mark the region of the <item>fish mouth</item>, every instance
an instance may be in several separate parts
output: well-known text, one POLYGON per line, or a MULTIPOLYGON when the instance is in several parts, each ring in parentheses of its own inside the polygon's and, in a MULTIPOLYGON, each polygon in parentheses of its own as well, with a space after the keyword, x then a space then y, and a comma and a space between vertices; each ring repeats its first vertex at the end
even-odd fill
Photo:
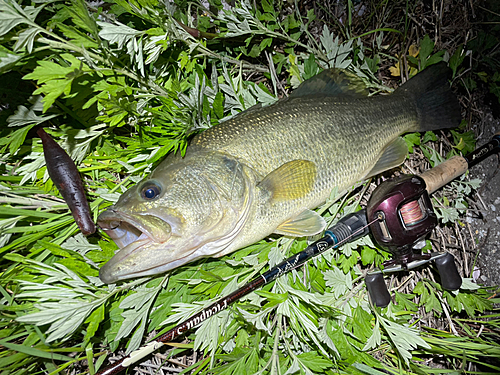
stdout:
POLYGON ((99 215, 97 222, 100 227, 108 234, 121 249, 129 245, 134 242, 142 240, 148 240, 160 243, 166 242, 171 236, 171 228, 170 224, 160 217, 152 214, 140 214, 134 215, 124 213, 111 208, 99 215))
MULTIPOLYGON (((105 231, 121 250, 100 269, 99 276, 103 282, 109 284, 125 278, 138 276, 131 271, 138 266, 137 261, 138 255, 148 248, 161 246, 165 247, 167 242, 172 236, 172 228, 170 224, 159 216, 152 214, 129 214, 117 211, 113 207, 99 215, 97 222, 100 228, 105 231)), ((153 264, 150 268, 154 268, 153 264)))

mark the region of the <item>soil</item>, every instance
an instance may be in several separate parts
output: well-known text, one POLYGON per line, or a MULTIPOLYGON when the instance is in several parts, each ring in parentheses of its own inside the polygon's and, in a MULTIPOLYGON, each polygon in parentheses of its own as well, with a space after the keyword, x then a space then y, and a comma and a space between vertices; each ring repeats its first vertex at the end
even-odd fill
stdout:
MULTIPOLYGON (((477 190, 478 212, 468 211, 466 221, 470 224, 475 242, 473 246, 478 255, 477 262, 474 270, 473 277, 478 283, 488 286, 500 286, 500 169, 499 156, 492 156, 470 170, 471 178, 479 178, 483 181, 481 187, 477 190)), ((490 114, 486 114, 478 125, 476 131, 478 132, 477 145, 480 146, 490 141, 492 137, 495 133, 500 132, 500 120, 496 119, 490 114)))

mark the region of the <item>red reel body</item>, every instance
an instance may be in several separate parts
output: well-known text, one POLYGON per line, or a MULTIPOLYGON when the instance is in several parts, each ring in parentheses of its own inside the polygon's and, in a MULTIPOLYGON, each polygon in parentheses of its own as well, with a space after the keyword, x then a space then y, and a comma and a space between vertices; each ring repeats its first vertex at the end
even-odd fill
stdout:
POLYGON ((385 250, 395 255, 396 258, 404 258, 405 254, 411 253, 413 245, 421 238, 431 232, 436 226, 438 221, 427 192, 425 182, 422 178, 412 175, 402 175, 385 182, 378 186, 373 193, 367 207, 368 222, 376 220, 371 228, 373 236, 378 244, 385 250))

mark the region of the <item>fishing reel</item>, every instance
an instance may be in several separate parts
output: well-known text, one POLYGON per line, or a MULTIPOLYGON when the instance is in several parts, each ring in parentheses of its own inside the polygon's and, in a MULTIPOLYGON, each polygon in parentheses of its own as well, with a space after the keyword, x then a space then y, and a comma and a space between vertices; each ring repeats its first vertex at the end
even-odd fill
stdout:
POLYGON ((434 261, 440 275, 442 288, 449 290, 456 290, 460 288, 462 281, 455 264, 453 256, 447 252, 423 254, 414 247, 437 226, 438 221, 433 209, 426 187, 426 182, 421 177, 413 175, 402 175, 393 179, 385 181, 375 189, 366 208, 367 220, 371 224, 371 233, 376 242, 386 251, 392 254, 392 259, 383 263, 383 270, 376 269, 368 273, 365 280, 370 297, 376 306, 383 307, 387 306, 391 299, 383 277, 383 273, 387 273, 410 270, 429 262, 434 261))

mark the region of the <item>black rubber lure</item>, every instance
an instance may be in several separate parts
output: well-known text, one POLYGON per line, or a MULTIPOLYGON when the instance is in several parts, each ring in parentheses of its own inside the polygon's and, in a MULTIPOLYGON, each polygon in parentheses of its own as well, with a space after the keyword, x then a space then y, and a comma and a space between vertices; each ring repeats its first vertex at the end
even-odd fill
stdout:
POLYGON ((84 235, 88 235, 92 234, 96 231, 96 227, 90 215, 90 210, 81 179, 80 175, 74 162, 64 150, 41 128, 36 132, 42 141, 45 159, 48 172, 50 177, 68 205, 77 224, 84 235))

